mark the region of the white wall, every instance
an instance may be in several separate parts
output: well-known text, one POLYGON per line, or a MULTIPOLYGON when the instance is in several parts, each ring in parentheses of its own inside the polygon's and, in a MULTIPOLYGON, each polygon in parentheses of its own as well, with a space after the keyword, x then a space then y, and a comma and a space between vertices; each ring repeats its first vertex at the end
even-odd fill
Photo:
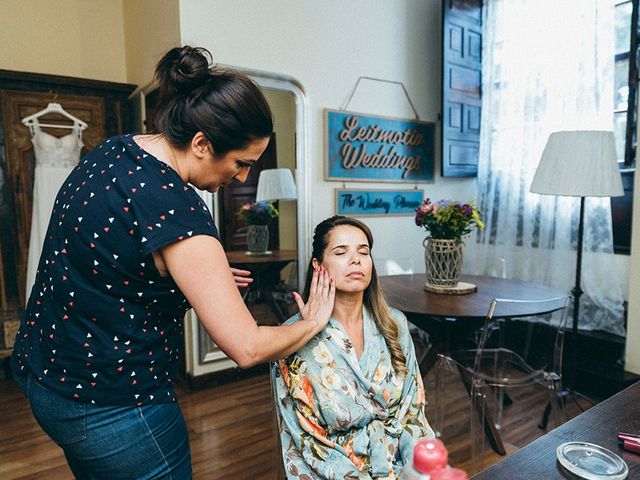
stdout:
MULTIPOLYGON (((313 224, 334 213, 334 189, 343 184, 323 181, 323 108, 341 108, 359 76, 368 76, 403 82, 422 120, 435 121, 440 110, 441 0, 243 0, 180 0, 180 28, 183 42, 210 48, 217 62, 290 75, 300 81, 309 99, 310 161, 312 178, 313 224)), ((411 216, 385 219, 379 218, 365 220, 373 229, 377 244, 373 252, 380 257, 412 258, 416 271, 424 271, 422 248, 423 232, 414 226, 411 216)), ((414 114, 399 88, 385 84, 362 82, 348 108, 353 111, 411 118, 414 114)), ((627 343, 627 369, 640 373, 640 301, 633 296, 640 288, 640 255, 636 254, 630 258, 618 255, 616 259, 622 278, 629 272, 629 283, 622 286, 626 297, 630 299, 629 328, 627 343)), ((476 197, 475 179, 447 179, 441 177, 438 159, 433 183, 420 186, 428 197, 468 200, 476 197)), ((640 194, 635 198, 634 223, 640 225, 640 194)), ((633 240, 634 253, 640 249, 640 233, 636 227, 633 240)), ((380 187, 380 184, 349 183, 349 187, 380 187)), ((393 188, 398 185, 386 184, 381 188, 393 188)), ((640 191, 639 182, 636 178, 636 191, 640 191)))
MULTIPOLYGON (((312 225, 335 213, 334 189, 343 187, 342 182, 324 182, 323 177, 323 108, 341 108, 359 76, 368 76, 403 82, 422 120, 435 121, 440 110, 440 4, 440 0, 321 0, 215 0, 180 0, 180 29, 183 43, 206 47, 212 51, 215 60, 221 63, 293 76, 301 83, 308 97, 309 109, 309 161, 311 175, 312 225)), ((365 219, 372 229, 376 240, 374 255, 401 258, 411 255, 417 271, 425 271, 421 244, 425 234, 413 224, 413 217, 402 217, 365 219)), ((411 118, 413 113, 399 86, 362 81, 348 108, 353 111, 411 118)), ((433 183, 421 185, 426 195, 438 199, 444 197, 465 200, 474 199, 476 195, 475 179, 444 179, 439 176, 440 165, 438 159, 433 183)), ((397 188, 402 184, 348 183, 351 188, 397 188)))

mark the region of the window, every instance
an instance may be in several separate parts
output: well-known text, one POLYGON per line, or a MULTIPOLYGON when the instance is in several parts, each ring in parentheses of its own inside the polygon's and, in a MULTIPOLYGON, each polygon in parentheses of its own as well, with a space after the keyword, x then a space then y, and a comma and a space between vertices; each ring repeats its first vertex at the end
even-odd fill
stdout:
POLYGON ((615 61, 614 84, 614 120, 617 152, 622 166, 630 167, 634 164, 635 140, 635 113, 637 104, 635 78, 637 78, 637 68, 635 55, 631 58, 630 51, 634 51, 637 44, 637 33, 634 27, 637 23, 637 9, 634 13, 634 3, 637 7, 638 0, 616 0, 615 7, 615 61))
POLYGON ((636 53, 638 44, 638 0, 613 0, 615 5, 615 60, 614 83, 614 128, 616 139, 616 147, 619 159, 625 193, 623 197, 612 198, 611 202, 613 227, 614 252, 628 254, 630 251, 633 189, 633 180, 637 140, 636 136, 637 124, 637 110, 638 100, 637 96, 638 60, 636 53))

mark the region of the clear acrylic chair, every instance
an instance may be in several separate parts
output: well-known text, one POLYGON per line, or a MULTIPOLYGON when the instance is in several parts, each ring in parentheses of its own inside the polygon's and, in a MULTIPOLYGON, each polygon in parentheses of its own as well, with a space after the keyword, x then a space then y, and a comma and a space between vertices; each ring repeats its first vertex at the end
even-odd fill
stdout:
POLYGON ((436 428, 442 433, 447 406, 445 387, 445 378, 451 371, 460 375, 470 396, 470 423, 472 467, 474 474, 482 469, 486 433, 497 453, 505 454, 501 436, 503 410, 505 403, 505 389, 537 384, 546 387, 556 426, 565 421, 564 402, 561 394, 562 358, 568 296, 562 296, 533 301, 525 301, 513 299, 495 299, 491 302, 477 342, 477 348, 449 354, 439 354, 436 366, 436 428), (518 310, 544 312, 534 317, 509 318, 504 313, 518 310))

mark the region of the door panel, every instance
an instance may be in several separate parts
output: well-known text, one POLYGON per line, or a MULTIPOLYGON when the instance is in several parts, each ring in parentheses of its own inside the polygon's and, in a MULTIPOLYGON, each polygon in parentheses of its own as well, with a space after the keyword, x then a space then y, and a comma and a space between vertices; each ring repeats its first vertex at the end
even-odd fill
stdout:
POLYGON ((481 103, 482 0, 443 0, 443 51, 442 120, 442 176, 476 176, 479 150, 481 103))

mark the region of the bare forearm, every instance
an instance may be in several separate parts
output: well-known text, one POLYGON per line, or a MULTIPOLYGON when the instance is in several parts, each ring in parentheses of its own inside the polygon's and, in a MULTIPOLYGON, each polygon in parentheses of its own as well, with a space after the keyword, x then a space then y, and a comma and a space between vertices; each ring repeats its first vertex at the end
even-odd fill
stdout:
POLYGON ((315 269, 309 301, 305 304, 297 293, 294 297, 301 311, 302 320, 292 325, 277 327, 258 327, 242 299, 221 245, 215 238, 202 235, 197 235, 163 248, 160 253, 172 277, 195 311, 200 321, 218 347, 242 368, 247 368, 258 363, 281 358, 298 350, 327 324, 332 310, 335 296, 335 286, 324 269, 315 269))
POLYGON ((277 360, 288 356, 297 351, 319 332, 319 324, 312 320, 307 321, 299 321, 289 325, 275 327, 265 326, 260 326, 256 328, 256 333, 248 344, 246 352, 248 359, 248 364, 239 364, 243 368, 247 368, 256 364, 272 360, 277 360))

